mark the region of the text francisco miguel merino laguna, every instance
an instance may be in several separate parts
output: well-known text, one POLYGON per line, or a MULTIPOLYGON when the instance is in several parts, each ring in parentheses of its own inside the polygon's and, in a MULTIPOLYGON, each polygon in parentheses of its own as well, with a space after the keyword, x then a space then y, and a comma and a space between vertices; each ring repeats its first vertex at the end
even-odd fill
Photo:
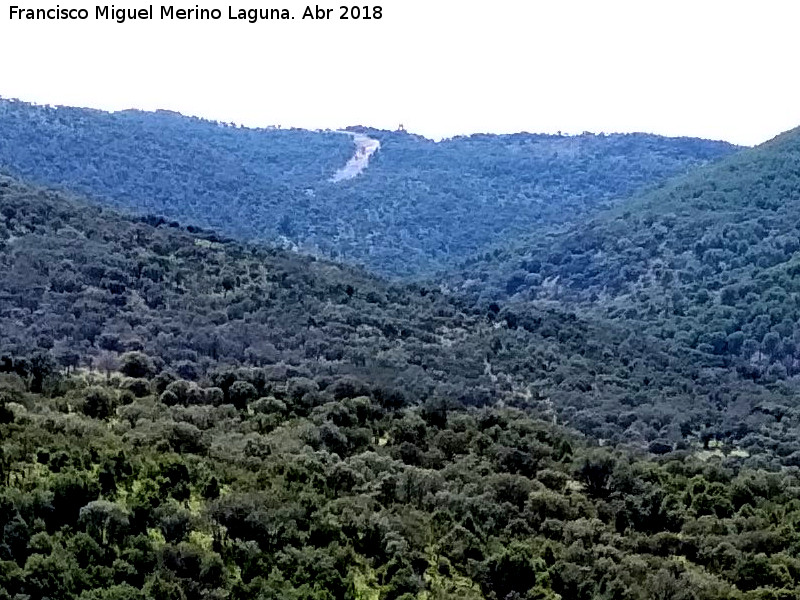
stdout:
MULTIPOLYGON (((218 20, 222 19, 246 21, 252 23, 262 20, 285 20, 296 18, 288 8, 240 8, 227 5, 227 10, 216 8, 201 8, 198 4, 190 8, 162 5, 155 10, 153 5, 136 8, 121 8, 113 5, 95 6, 93 11, 85 8, 71 8, 58 5, 51 8, 30 8, 22 6, 10 6, 9 19, 17 21, 40 20, 87 20, 91 18, 119 23, 136 20, 218 20)), ((315 6, 305 6, 300 15, 301 19, 321 20, 334 18, 332 9, 315 6)), ((376 13, 371 18, 380 18, 376 13)))

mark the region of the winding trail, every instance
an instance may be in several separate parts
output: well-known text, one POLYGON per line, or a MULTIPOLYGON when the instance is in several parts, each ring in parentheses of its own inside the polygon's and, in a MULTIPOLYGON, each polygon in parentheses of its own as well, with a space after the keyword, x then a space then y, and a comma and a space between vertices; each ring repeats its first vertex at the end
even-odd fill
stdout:
POLYGON ((368 166, 370 157, 381 147, 380 141, 369 137, 363 134, 349 131, 340 130, 336 132, 351 135, 356 146, 356 151, 352 158, 330 178, 331 182, 336 183, 354 178, 364 171, 368 166))

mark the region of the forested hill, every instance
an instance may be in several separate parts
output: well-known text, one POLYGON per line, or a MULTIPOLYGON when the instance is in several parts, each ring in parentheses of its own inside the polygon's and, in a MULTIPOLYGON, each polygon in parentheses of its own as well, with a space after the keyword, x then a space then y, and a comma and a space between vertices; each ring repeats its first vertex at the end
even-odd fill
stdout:
POLYGON ((779 418, 785 427, 799 418, 793 411, 791 389, 761 387, 731 371, 701 369, 712 365, 640 333, 636 326, 580 319, 560 310, 497 304, 472 308, 432 288, 392 284, 357 270, 287 252, 225 242, 212 233, 182 230, 174 223, 120 217, 112 212, 4 178, 0 185, 2 205, 0 269, 0 345, 6 368, 25 374, 34 390, 45 389, 49 375, 80 367, 106 368, 129 359, 144 362, 143 373, 193 381, 217 381, 228 397, 226 385, 244 377, 262 394, 272 373, 294 380, 312 404, 318 391, 342 379, 341 385, 367 389, 391 405, 416 404, 430 400, 477 406, 500 402, 535 410, 596 438, 667 450, 716 439, 732 450, 746 443, 750 452, 778 461, 792 452, 775 452, 776 443, 794 444, 797 427, 767 432, 768 443, 761 437, 763 425, 779 418), (252 375, 236 375, 238 368, 253 369, 252 375))
POLYGON ((135 213, 163 216, 244 239, 288 243, 310 253, 364 265, 382 274, 413 276, 435 271, 514 238, 541 224, 565 222, 597 206, 735 152, 737 148, 726 143, 687 138, 668 138, 645 134, 564 136, 519 134, 461 137, 438 143, 406 133, 364 130, 383 144, 361 176, 335 184, 329 179, 355 152, 350 135, 299 130, 239 128, 165 112, 125 111, 111 114, 95 110, 35 106, 21 102, 0 100, 0 166, 28 179, 76 191, 135 213))
POLYGON ((800 130, 793 130, 757 147, 698 170, 649 193, 623 203, 601 215, 544 235, 533 236, 513 250, 488 255, 466 267, 457 287, 478 297, 542 302, 555 300, 568 307, 596 311, 610 319, 641 328, 673 345, 694 353, 698 360, 737 367, 742 375, 767 383, 794 377, 800 370, 800 320, 798 275, 800 271, 800 130))
POLYGON ((493 305, 473 310, 430 288, 391 284, 356 270, 280 251, 248 246, 164 221, 131 218, 5 177, 0 178, 0 575, 0 598, 62 598, 66 600, 150 600, 196 598, 331 600, 432 598, 590 600, 600 597, 757 600, 794 597, 800 588, 798 481, 800 419, 790 390, 745 382, 726 370, 707 370, 634 329, 585 321, 564 312, 493 305))

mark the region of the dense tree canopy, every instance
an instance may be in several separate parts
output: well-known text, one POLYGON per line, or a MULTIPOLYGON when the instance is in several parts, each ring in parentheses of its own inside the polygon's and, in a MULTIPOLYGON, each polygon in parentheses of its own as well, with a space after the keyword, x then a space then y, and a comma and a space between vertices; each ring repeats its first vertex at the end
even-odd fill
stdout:
MULTIPOLYGON (((194 403, 197 390, 167 387, 177 379, 194 382, 213 376, 215 393, 240 409, 270 390, 276 377, 291 377, 291 394, 310 407, 354 393, 375 393, 388 408, 440 400, 461 405, 482 406, 500 401, 548 415, 593 437, 666 452, 697 443, 707 452, 710 443, 725 443, 720 452, 747 450, 745 460, 791 464, 799 419, 791 387, 761 385, 733 369, 706 368, 683 349, 621 324, 585 320, 558 310, 511 304, 472 307, 432 287, 393 284, 355 270, 277 250, 226 242, 211 233, 181 230, 176 224, 128 218, 7 179, 1 180, 0 263, 0 371, 19 373, 31 392, 60 393, 61 377, 90 367, 108 377, 121 371, 132 396, 145 394, 140 381, 155 377, 168 405, 194 403), (249 376, 238 369, 257 369, 249 376)), ((100 419, 114 409, 102 397, 91 397, 89 410, 100 419)))
MULTIPOLYGON (((406 135, 375 132, 383 147, 364 177, 335 187, 319 178, 349 153, 339 136, 292 131, 247 131, 167 114, 105 113, 0 103, 0 120, 16 123, 0 141, 2 153, 16 146, 33 174, 77 177, 58 181, 70 189, 96 163, 92 202, 0 174, 0 600, 324 599, 755 600, 800 598, 800 430, 796 266, 800 243, 800 135, 792 133, 626 200, 630 190, 728 151, 720 145, 643 136, 476 136, 435 144, 406 135), (322 259, 225 238, 199 227, 188 209, 155 211, 187 218, 189 225, 145 214, 122 215, 96 202, 124 186, 118 205, 141 210, 141 198, 173 201, 182 186, 198 211, 243 224, 252 216, 253 196, 236 203, 232 186, 210 187, 200 171, 132 181, 172 151, 179 162, 218 160, 232 168, 229 183, 248 181, 243 169, 274 151, 274 183, 291 203, 296 185, 368 212, 364 189, 392 209, 398 231, 409 231, 403 221, 428 190, 449 209, 467 199, 474 204, 491 181, 496 195, 515 194, 511 213, 558 192, 563 203, 542 205, 530 239, 480 257, 433 283, 398 283, 322 259), (151 149, 137 168, 111 175, 105 160, 120 160, 133 144, 151 149), (542 180, 519 175, 541 159, 549 165, 542 180)), ((475 248, 499 240, 504 204, 488 203, 499 216, 465 236, 475 248)), ((416 269, 439 260, 409 234, 397 248, 416 269)), ((371 248, 383 270, 399 272, 378 244, 338 250, 351 258, 371 248)), ((297 222, 282 212, 277 222, 285 238, 297 234, 297 222)), ((451 214, 460 228, 474 205, 451 214)))
POLYGON ((743 376, 768 384, 789 379, 800 373, 800 315, 797 304, 800 242, 800 131, 791 131, 761 146, 704 168, 584 222, 519 242, 515 249, 488 255, 467 265, 458 279, 459 288, 484 299, 526 302, 557 302, 569 309, 589 311, 603 318, 641 328, 692 355, 695 360, 710 367, 737 368, 743 376))
POLYGON ((426 403, 407 407, 389 405, 379 391, 325 379, 303 379, 250 367, 164 384, 164 377, 144 377, 141 393, 131 394, 130 377, 85 371, 63 377, 58 393, 30 394, 18 374, 0 374, 0 389, 11 417, 0 425, 0 598, 61 598, 65 599, 260 598, 284 599, 433 598, 650 599, 654 598, 731 599, 794 598, 800 590, 799 534, 800 482, 796 466, 779 473, 745 467, 740 460, 682 451, 661 456, 599 447, 517 409, 426 403), (250 377, 254 383, 237 380, 228 389, 242 388, 245 398, 227 400, 221 386, 234 377, 250 377), (98 403, 112 407, 98 413, 98 403), (256 387, 265 375, 269 385, 256 387))
POLYGON ((563 222, 599 205, 736 151, 730 144, 687 138, 668 138, 652 135, 479 135, 436 142, 401 132, 363 130, 381 142, 381 147, 362 176, 335 184, 329 179, 354 151, 351 138, 341 133, 235 127, 165 112, 125 111, 111 114, 93 110, 44 107, 0 99, 0 164, 25 178, 84 193, 120 208, 143 214, 155 214, 250 240, 280 242, 313 254, 361 264, 383 274, 415 276, 455 263, 516 236, 541 223, 563 222))

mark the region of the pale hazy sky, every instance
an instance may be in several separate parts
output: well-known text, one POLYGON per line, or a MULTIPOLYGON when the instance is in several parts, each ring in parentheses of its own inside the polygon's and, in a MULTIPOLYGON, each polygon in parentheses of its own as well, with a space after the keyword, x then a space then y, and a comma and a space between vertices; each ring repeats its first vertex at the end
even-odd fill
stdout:
MULTIPOLYGON (((331 129, 357 123, 392 129, 402 122, 408 130, 436 138, 471 132, 640 131, 724 139, 743 144, 756 144, 800 124, 800 18, 800 1, 672 1, 380 0, 384 16, 380 21, 301 21, 304 3, 293 0, 244 0, 240 3, 200 2, 200 7, 238 8, 287 7, 298 16, 294 21, 132 22, 121 25, 97 22, 9 22, 9 7, 88 7, 93 14, 95 4, 84 0, 0 0, 0 96, 43 103, 88 106, 107 109, 160 108, 253 126, 276 125, 331 129)), ((116 2, 117 7, 142 7, 147 2, 116 2)), ((320 6, 335 8, 341 3, 320 1, 320 6)))

